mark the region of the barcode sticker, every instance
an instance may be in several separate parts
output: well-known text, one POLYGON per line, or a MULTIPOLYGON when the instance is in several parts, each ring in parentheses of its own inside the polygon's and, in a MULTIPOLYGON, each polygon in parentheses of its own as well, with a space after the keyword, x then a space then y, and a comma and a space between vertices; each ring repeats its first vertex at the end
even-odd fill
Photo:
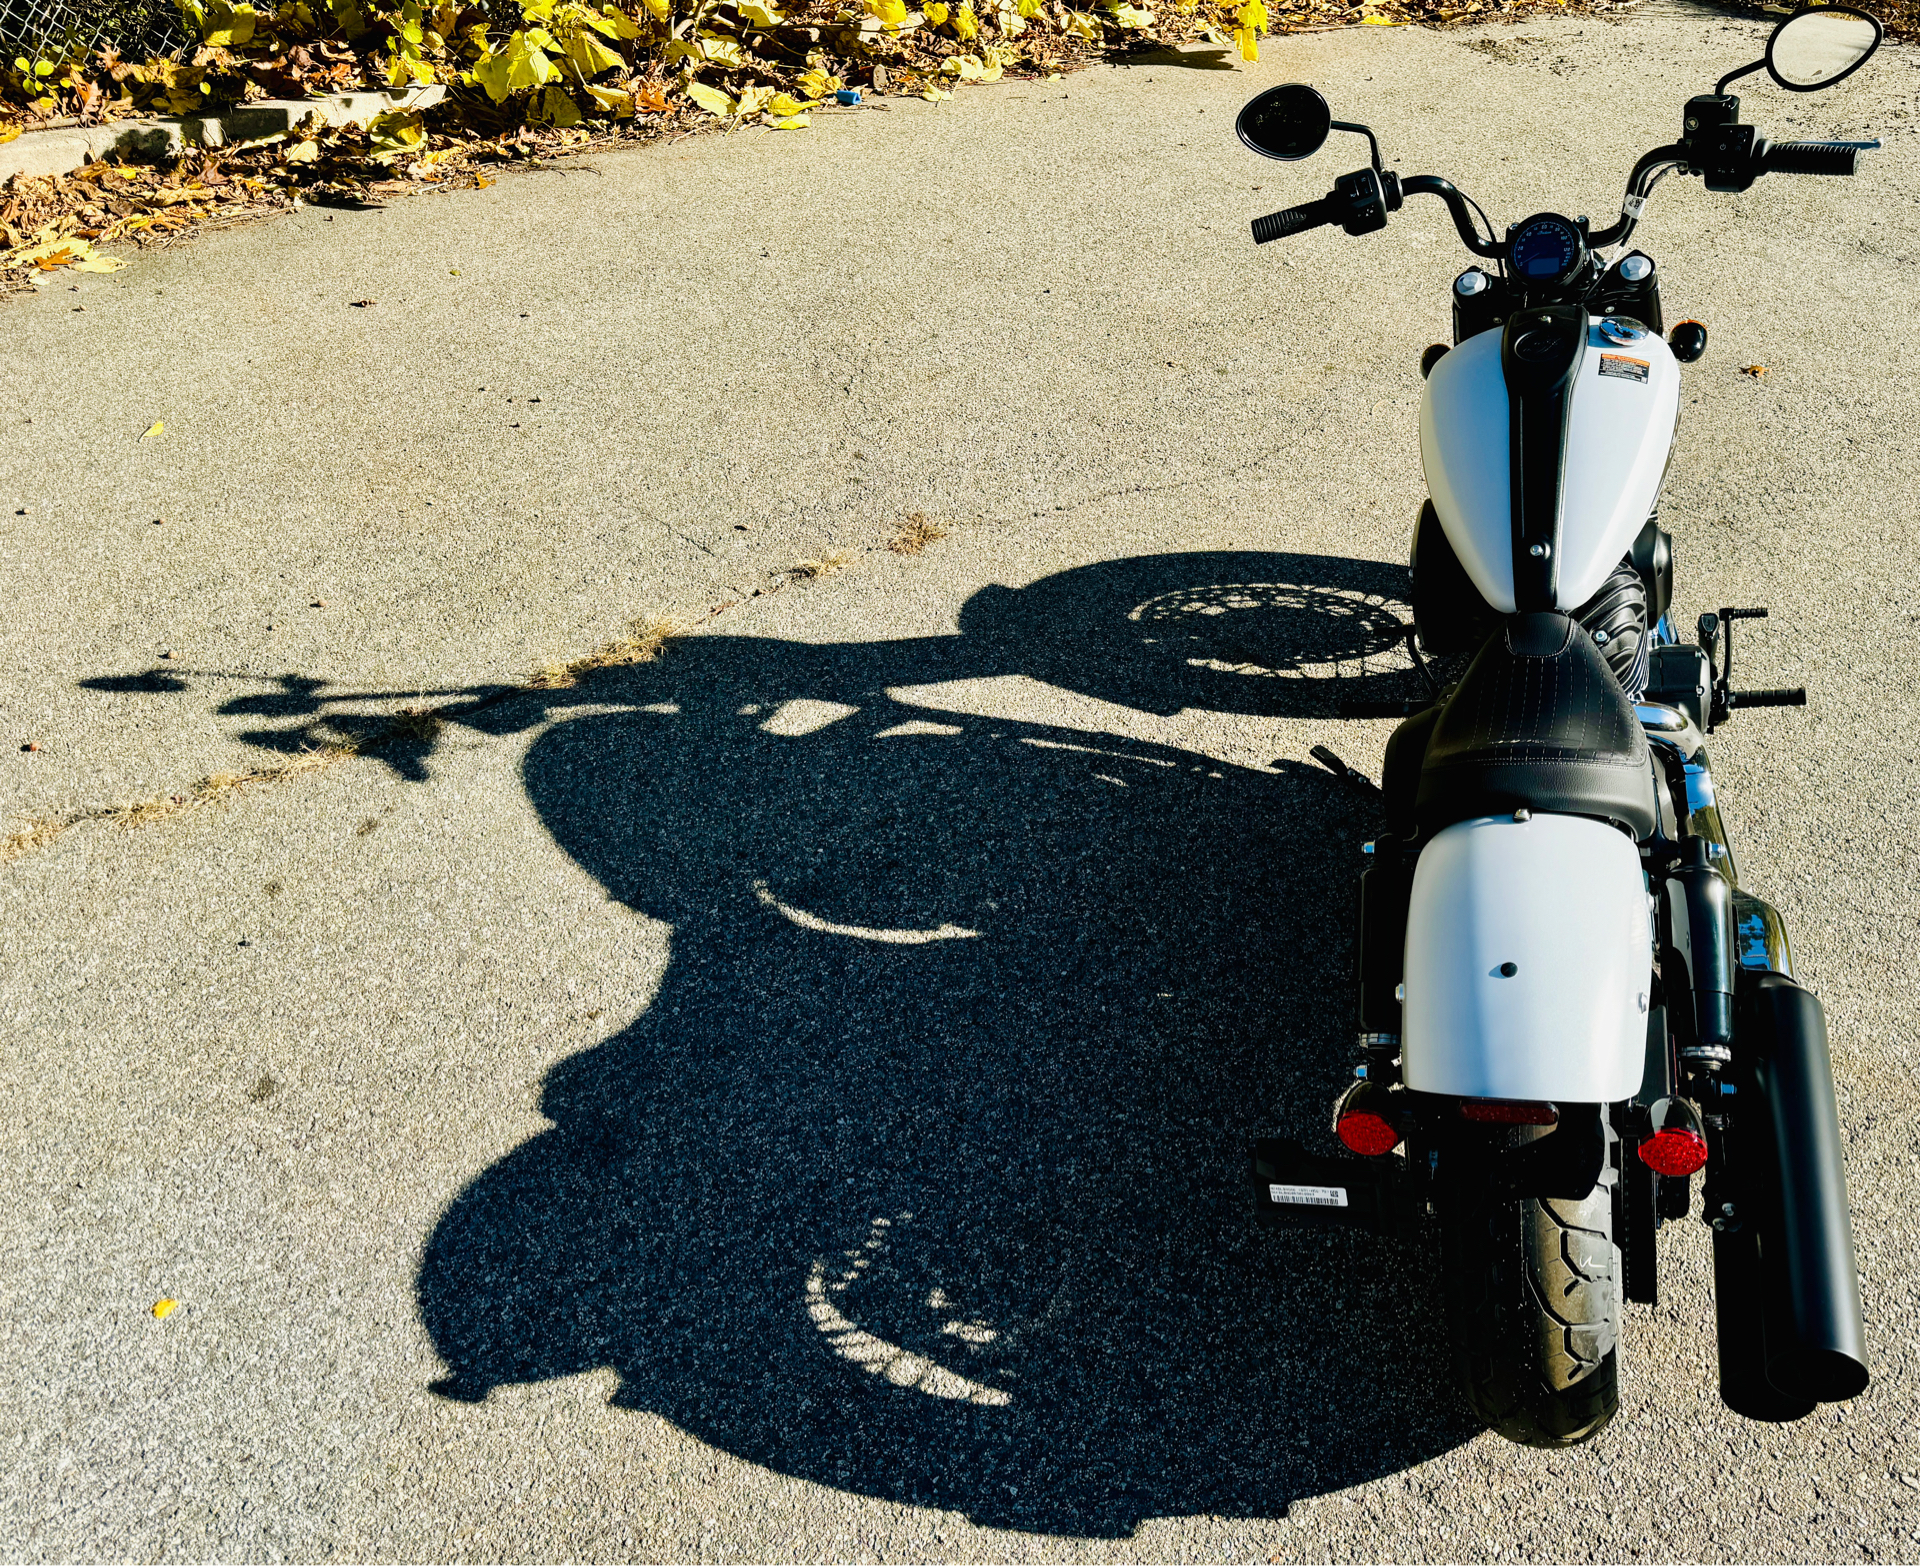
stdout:
POLYGON ((1343 1208, 1349 1206, 1346 1188, 1339 1187, 1276 1184, 1269 1184, 1269 1199, 1276 1204, 1289 1205, 1305 1205, 1343 1208))

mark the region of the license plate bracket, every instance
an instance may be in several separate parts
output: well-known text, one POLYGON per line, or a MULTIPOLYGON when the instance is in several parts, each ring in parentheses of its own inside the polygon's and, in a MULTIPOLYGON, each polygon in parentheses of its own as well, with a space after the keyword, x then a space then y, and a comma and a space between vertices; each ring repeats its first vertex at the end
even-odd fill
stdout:
POLYGON ((1252 1162, 1256 1220, 1261 1226, 1280 1228, 1321 1227, 1357 1228, 1376 1233, 1405 1236, 1417 1229, 1418 1215, 1409 1197, 1401 1159, 1391 1156, 1366 1161, 1308 1153, 1296 1140, 1269 1138, 1255 1140, 1252 1162))

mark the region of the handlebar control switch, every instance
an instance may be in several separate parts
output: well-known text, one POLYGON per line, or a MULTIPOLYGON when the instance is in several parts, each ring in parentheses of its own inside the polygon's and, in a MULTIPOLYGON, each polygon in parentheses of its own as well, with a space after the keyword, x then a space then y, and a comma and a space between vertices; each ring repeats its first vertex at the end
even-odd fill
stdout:
POLYGON ((1390 172, 1383 175, 1369 167, 1338 177, 1330 198, 1339 214, 1338 220, 1347 235, 1357 236, 1383 229, 1387 223, 1387 214, 1401 206, 1401 195, 1398 177, 1390 172))
POLYGON ((1696 321, 1688 320, 1676 324, 1669 337, 1669 346, 1677 362, 1690 364, 1700 359, 1705 353, 1708 341, 1708 332, 1704 325, 1696 321))
POLYGON ((1683 143, 1689 153, 1689 172, 1701 175, 1708 190, 1735 194, 1749 189, 1761 171, 1755 156, 1755 127, 1739 124, 1739 98, 1731 94, 1706 94, 1689 99, 1685 109, 1683 143))

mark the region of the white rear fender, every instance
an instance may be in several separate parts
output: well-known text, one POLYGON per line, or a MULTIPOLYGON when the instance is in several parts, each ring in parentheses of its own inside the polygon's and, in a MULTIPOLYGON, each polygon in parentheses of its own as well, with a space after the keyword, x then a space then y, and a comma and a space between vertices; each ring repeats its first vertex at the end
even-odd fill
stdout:
POLYGON ((1583 817, 1540 814, 1524 822, 1508 816, 1478 818, 1447 827, 1419 854, 1409 908, 1404 972, 1403 1078, 1410 1090, 1466 1097, 1589 1102, 1621 1101, 1638 1090, 1643 1077, 1652 949, 1648 896, 1639 856, 1633 842, 1614 827, 1583 817))

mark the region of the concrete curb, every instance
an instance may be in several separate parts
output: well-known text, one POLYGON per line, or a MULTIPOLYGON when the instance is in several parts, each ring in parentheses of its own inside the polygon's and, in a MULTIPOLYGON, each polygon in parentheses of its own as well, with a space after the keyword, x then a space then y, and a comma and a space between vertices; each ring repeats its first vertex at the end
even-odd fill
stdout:
POLYGON ((355 92, 308 100, 269 100, 239 105, 222 113, 29 132, 0 147, 0 185, 15 174, 34 177, 65 173, 112 155, 149 160, 174 157, 192 148, 228 147, 272 140, 311 124, 330 126, 363 125, 384 112, 426 108, 444 99, 445 85, 432 85, 399 92, 355 92))

